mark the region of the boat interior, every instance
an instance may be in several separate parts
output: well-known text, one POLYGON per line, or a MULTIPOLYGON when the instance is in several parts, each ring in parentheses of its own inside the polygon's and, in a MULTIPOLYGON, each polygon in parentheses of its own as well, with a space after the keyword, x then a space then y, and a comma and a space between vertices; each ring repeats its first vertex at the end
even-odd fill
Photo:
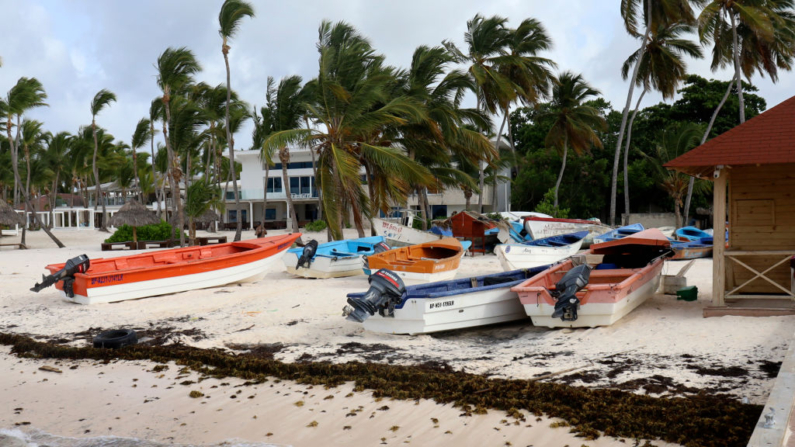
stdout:
POLYGON ((534 241, 526 242, 525 245, 533 246, 556 247, 560 247, 573 244, 585 238, 590 233, 587 231, 583 231, 574 233, 550 237, 534 241))
POLYGON ((146 268, 185 263, 193 261, 215 258, 250 251, 262 247, 261 245, 244 242, 234 242, 226 244, 188 247, 177 249, 158 251, 114 258, 92 259, 87 274, 104 273, 146 268))
POLYGON ((379 254, 380 258, 389 264, 409 264, 424 260, 439 260, 454 257, 463 251, 461 248, 457 249, 448 247, 417 245, 393 250, 379 254))

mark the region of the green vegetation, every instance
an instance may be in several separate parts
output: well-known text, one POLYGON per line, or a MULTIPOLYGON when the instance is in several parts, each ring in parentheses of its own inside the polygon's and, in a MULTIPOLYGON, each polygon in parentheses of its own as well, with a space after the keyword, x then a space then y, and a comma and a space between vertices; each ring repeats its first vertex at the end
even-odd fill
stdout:
MULTIPOLYGON (((176 228, 162 220, 160 224, 137 227, 137 232, 138 240, 145 241, 159 241, 171 239, 179 239, 176 228)), ((106 243, 132 241, 133 237, 133 230, 131 226, 123 225, 116 230, 109 238, 105 240, 106 243)))
POLYGON ((307 231, 314 232, 318 232, 326 230, 327 226, 326 222, 322 220, 314 220, 316 221, 311 222, 305 226, 305 230, 307 231))

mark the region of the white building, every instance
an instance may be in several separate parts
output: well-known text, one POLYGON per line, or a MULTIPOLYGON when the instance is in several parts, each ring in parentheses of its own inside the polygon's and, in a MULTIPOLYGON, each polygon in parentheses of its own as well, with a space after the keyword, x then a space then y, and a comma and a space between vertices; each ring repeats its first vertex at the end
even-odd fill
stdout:
MULTIPOLYGON (((286 228, 288 223, 286 193, 283 186, 281 162, 270 168, 266 184, 266 173, 258 151, 240 151, 235 153, 235 161, 243 165, 238 184, 240 192, 241 213, 245 228, 252 228, 257 224, 264 221, 267 228, 286 228), (267 206, 263 207, 263 200, 267 189, 267 206)), ((287 170, 291 192, 300 226, 317 218, 318 192, 315 183, 311 152, 307 148, 299 147, 290 150, 291 159, 287 170)), ((463 191, 456 189, 448 189, 438 193, 429 193, 428 197, 432 215, 436 217, 448 217, 454 212, 464 211, 466 202, 463 191)), ((485 186, 483 205, 485 212, 509 211, 510 182, 498 182, 496 194, 490 185, 485 186)), ((234 224, 237 220, 232 182, 228 182, 225 200, 226 204, 225 222, 234 224)), ((409 196, 407 204, 395 204, 394 210, 408 208, 419 209, 417 194, 409 196)), ((473 194, 470 201, 470 208, 476 207, 478 202, 478 194, 473 194)), ((502 174, 508 178, 511 174, 506 171, 502 174)))

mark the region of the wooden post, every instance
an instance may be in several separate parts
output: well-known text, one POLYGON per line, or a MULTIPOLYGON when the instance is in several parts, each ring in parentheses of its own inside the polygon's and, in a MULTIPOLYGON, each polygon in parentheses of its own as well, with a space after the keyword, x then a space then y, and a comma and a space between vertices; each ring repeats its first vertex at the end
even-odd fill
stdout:
POLYGON ((713 248, 713 285, 712 306, 724 306, 725 284, 725 230, 726 208, 726 190, 729 174, 727 169, 720 169, 719 176, 715 179, 713 194, 714 199, 713 210, 714 210, 713 219, 714 223, 713 228, 714 241, 713 248))

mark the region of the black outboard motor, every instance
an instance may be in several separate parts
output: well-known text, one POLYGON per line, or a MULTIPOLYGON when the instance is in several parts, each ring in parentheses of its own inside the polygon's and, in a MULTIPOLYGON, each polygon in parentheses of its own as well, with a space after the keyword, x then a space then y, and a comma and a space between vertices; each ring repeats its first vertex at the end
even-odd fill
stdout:
POLYGON ((363 322, 377 311, 383 316, 392 316, 394 311, 394 306, 400 302, 400 299, 405 292, 405 286, 400 277, 393 272, 387 269, 381 269, 369 277, 370 287, 368 291, 361 297, 348 298, 348 303, 343 310, 343 314, 349 321, 363 322))
POLYGON ((561 318, 562 321, 576 321, 578 317, 577 311, 579 307, 580 301, 575 295, 588 284, 591 270, 591 267, 586 264, 582 264, 570 270, 556 285, 556 289, 552 294, 557 300, 552 318, 561 318))
POLYGON ((309 268, 311 261, 314 256, 316 252, 318 247, 318 242, 315 240, 313 240, 304 246, 302 254, 299 258, 296 266, 296 270, 302 267, 309 268))
POLYGON ((48 276, 43 275, 42 282, 37 284, 29 290, 36 292, 53 285, 59 281, 64 280, 64 285, 63 290, 70 299, 74 297, 73 285, 74 279, 74 275, 78 273, 84 273, 90 268, 90 259, 84 254, 68 260, 65 264, 64 268, 53 274, 48 276))
MULTIPOLYGON (((381 242, 373 246, 374 250, 373 254, 377 254, 391 250, 391 249, 386 243, 382 242, 381 242)), ((363 256, 363 261, 364 267, 365 269, 369 269, 369 267, 368 256, 363 256)))

